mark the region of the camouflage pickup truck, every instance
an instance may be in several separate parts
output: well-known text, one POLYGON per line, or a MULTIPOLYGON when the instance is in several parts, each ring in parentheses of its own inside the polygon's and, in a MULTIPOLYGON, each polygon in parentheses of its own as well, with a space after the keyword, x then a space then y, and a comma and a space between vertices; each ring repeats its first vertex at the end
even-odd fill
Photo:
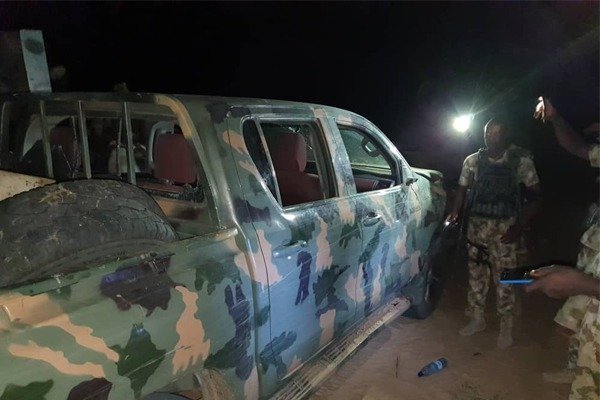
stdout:
POLYGON ((446 199, 439 172, 411 168, 390 141, 371 122, 350 112, 326 106, 268 100, 124 93, 51 94, 13 94, 1 98, 0 151, 0 400, 207 398, 211 399, 304 398, 372 332, 399 313, 422 319, 432 312, 440 289, 435 273, 436 243, 446 199))

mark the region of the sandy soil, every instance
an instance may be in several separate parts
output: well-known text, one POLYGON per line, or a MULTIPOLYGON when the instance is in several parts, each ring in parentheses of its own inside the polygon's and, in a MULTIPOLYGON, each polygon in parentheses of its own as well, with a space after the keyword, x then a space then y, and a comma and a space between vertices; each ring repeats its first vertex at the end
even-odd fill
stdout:
POLYGON ((552 317, 561 303, 550 300, 539 294, 520 294, 521 311, 515 325, 515 344, 507 350, 499 350, 496 345, 499 322, 494 310, 495 299, 488 295, 487 330, 469 338, 460 337, 457 332, 467 320, 463 310, 466 303, 466 276, 462 273, 450 278, 439 307, 428 320, 418 321, 401 317, 379 331, 319 389, 312 399, 349 400, 380 400, 403 399, 452 400, 567 399, 570 385, 547 384, 542 380, 542 372, 558 370, 564 365, 566 354, 565 344, 555 335, 552 317), (423 366, 440 357, 447 357, 449 364, 447 368, 430 377, 418 378, 417 373, 423 366))

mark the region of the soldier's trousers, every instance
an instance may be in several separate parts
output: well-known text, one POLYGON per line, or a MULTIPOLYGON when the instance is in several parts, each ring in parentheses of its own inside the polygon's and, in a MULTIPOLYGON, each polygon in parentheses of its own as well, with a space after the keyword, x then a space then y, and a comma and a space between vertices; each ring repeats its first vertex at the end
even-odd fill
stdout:
POLYGON ((579 343, 577 366, 575 378, 572 384, 569 400, 600 400, 600 301, 597 299, 590 299, 585 313, 581 322, 580 329, 575 335, 579 343))
POLYGON ((469 221, 467 237, 469 242, 468 247, 469 290, 468 295, 468 307, 467 314, 472 315, 476 312, 483 312, 489 287, 490 273, 496 288, 497 300, 497 311, 500 316, 512 316, 514 311, 515 295, 513 285, 499 284, 500 274, 503 268, 517 268, 517 243, 503 244, 500 239, 514 223, 514 219, 502 220, 496 220, 472 217, 469 221))
POLYGON ((577 364, 579 344, 579 340, 576 333, 579 332, 586 311, 590 300, 589 296, 580 296, 569 297, 561 309, 557 313, 554 320, 556 323, 568 329, 573 332, 573 334, 569 341, 567 368, 570 369, 575 369, 577 364))

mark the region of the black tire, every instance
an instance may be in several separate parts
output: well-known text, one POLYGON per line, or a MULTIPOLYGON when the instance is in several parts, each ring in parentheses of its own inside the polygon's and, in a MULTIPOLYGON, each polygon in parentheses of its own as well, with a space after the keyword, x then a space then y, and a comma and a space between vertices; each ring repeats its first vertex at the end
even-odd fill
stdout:
POLYGON ((426 276, 424 285, 423 286, 422 295, 418 303, 412 304, 411 306, 403 315, 410 318, 417 319, 425 319, 429 317, 437 307, 440 298, 443 291, 443 283, 440 277, 436 275, 434 269, 429 269, 426 276))
POLYGON ((410 292, 419 294, 412 296, 412 302, 411 306, 403 315, 410 318, 419 319, 425 319, 429 317, 437 307, 442 294, 444 285, 447 275, 447 271, 444 271, 443 261, 446 257, 448 252, 448 242, 440 235, 436 234, 429 251, 426 256, 424 265, 418 286, 418 290, 410 292))
POLYGON ((15 196, 0 202, 0 288, 43 279, 58 274, 64 274, 92 267, 107 261, 137 255, 162 243, 176 240, 177 235, 154 200, 140 188, 123 182, 107 180, 80 180, 41 187, 15 196))

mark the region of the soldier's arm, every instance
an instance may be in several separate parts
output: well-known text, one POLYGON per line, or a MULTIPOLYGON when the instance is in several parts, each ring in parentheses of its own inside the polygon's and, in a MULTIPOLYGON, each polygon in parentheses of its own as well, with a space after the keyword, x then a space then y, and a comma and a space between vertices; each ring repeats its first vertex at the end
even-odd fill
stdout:
POLYGON ((523 228, 527 229, 535 216, 538 212, 541 206, 542 195, 540 181, 533 160, 531 156, 521 157, 518 172, 519 176, 519 180, 525 187, 524 196, 525 194, 525 202, 520 223, 523 228))
POLYGON ((600 280, 589 275, 585 275, 582 279, 579 284, 581 293, 590 296, 600 299, 600 280))
POLYGON ((528 230, 532 220, 540 209, 541 203, 541 191, 540 184, 536 183, 526 188, 526 196, 527 202, 525 203, 520 221, 517 221, 514 225, 510 226, 506 233, 501 238, 501 243, 511 243, 517 241, 524 230, 528 230))
POLYGON ((460 212, 465 200, 467 191, 467 186, 463 186, 459 185, 457 190, 457 194, 453 210, 457 211, 455 212, 460 212))
POLYGON ((449 222, 453 222, 457 219, 465 199, 466 195, 467 187, 459 185, 456 191, 454 200, 452 208, 448 216, 447 221, 449 222))
POLYGON ((555 134, 560 145, 568 152, 578 157, 588 160, 591 148, 578 133, 576 133, 566 120, 563 119, 549 100, 542 97, 541 96, 534 117, 538 118, 540 117, 545 121, 547 120, 551 122, 554 128, 555 134))
POLYGON ((560 115, 556 114, 551 121, 554 128, 555 134, 560 145, 568 152, 578 157, 588 160, 590 149, 590 145, 586 144, 581 135, 575 132, 571 126, 560 115))
POLYGON ((452 208, 449 214, 446 219, 446 222, 451 223, 457 220, 461 210, 466 197, 467 190, 469 183, 472 178, 472 173, 474 157, 470 156, 465 159, 461 172, 459 179, 459 185, 456 191, 454 200, 452 208))

